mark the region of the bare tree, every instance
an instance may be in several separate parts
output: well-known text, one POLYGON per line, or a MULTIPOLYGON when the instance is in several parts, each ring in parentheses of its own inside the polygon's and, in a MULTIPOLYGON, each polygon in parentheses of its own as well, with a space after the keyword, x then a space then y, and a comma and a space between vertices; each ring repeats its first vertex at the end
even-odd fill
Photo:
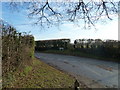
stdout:
MULTIPOLYGON (((35 2, 35 1, 27 3, 27 8, 29 11, 28 16, 29 18, 33 18, 35 20, 35 24, 40 24, 42 26, 47 23, 48 25, 52 24, 51 25, 62 22, 67 21, 72 21, 70 22, 79 21, 84 21, 85 25, 87 25, 86 24, 91 26, 91 25, 95 26, 93 25, 101 18, 106 16, 108 19, 112 20, 111 15, 119 13, 118 12, 118 2, 115 2, 111 0, 104 1, 106 0, 100 0, 95 2, 95 0, 79 0, 76 2, 51 2, 48 0, 43 1, 45 2, 35 2)), ((16 3, 14 2, 9 3, 13 6, 16 6, 16 3)), ((23 3, 25 3, 24 1, 23 3)))

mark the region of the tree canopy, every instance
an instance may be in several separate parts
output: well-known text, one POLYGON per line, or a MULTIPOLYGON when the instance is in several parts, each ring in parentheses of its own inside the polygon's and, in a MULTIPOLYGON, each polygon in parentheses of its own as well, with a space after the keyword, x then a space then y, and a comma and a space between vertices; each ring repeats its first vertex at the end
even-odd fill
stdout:
POLYGON ((77 21, 84 22, 85 25, 90 26, 94 26, 94 24, 102 18, 108 17, 107 18, 111 20, 112 20, 111 15, 117 14, 118 12, 118 2, 115 0, 116 1, 110 0, 83 0, 67 1, 63 1, 61 0, 57 1, 51 0, 37 1, 31 0, 31 2, 22 2, 22 4, 21 6, 21 2, 10 2, 10 5, 13 7, 21 7, 19 6, 25 7, 28 11, 28 17, 34 19, 35 23, 34 21, 35 24, 40 24, 42 26, 47 24, 48 25, 54 25, 58 23, 61 23, 66 21, 73 22, 77 21))

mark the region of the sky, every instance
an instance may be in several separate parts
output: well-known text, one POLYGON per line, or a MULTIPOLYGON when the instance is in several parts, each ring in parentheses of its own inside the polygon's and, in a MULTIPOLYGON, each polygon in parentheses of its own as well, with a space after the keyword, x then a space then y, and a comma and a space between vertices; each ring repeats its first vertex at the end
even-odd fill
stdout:
POLYGON ((84 29, 84 24, 82 27, 81 24, 83 23, 79 22, 76 24, 69 22, 65 22, 62 24, 58 26, 53 26, 49 28, 45 28, 43 29, 38 25, 36 25, 30 24, 34 22, 33 21, 27 17, 26 9, 21 9, 17 11, 14 10, 14 9, 7 7, 7 3, 2 3, 2 10, 0 12, 0 18, 7 22, 13 26, 18 30, 16 31, 23 32, 30 32, 35 38, 35 40, 40 40, 57 39, 67 38, 71 39, 71 43, 72 42, 76 39, 90 39, 88 38, 97 39, 109 39, 118 40, 118 19, 117 15, 115 16, 111 16, 113 20, 110 20, 104 17, 103 18, 102 20, 95 24, 96 28, 96 30, 93 26, 91 29, 84 29))

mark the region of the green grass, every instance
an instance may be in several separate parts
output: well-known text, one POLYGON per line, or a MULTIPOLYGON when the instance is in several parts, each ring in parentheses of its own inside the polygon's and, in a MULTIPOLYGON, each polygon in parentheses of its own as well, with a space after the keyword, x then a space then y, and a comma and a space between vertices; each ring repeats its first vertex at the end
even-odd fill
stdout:
POLYGON ((70 55, 83 57, 90 58, 103 60, 110 61, 118 62, 120 60, 117 59, 104 57, 98 56, 96 56, 90 53, 84 53, 79 51, 71 50, 61 50, 63 51, 57 50, 45 50, 47 51, 43 51, 41 52, 48 53, 61 54, 66 55, 70 55))
POLYGON ((32 67, 30 66, 26 66, 23 72, 24 72, 25 75, 29 75, 28 74, 32 69, 32 67))
POLYGON ((10 87, 15 88, 72 88, 74 84, 75 80, 74 78, 69 75, 58 70, 42 62, 37 59, 34 59, 31 65, 28 65, 22 70, 23 71, 19 70, 13 74, 14 75, 9 77, 11 77, 11 83, 6 86, 7 87, 12 88, 10 87), (13 77, 15 78, 13 80, 12 76, 13 77))

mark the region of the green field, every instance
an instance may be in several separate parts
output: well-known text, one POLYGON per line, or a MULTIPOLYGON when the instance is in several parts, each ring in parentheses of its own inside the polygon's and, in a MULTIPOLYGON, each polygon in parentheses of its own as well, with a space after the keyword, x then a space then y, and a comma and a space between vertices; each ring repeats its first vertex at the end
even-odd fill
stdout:
MULTIPOLYGON (((83 57, 90 58, 102 60, 111 61, 115 62, 119 62, 119 60, 117 59, 105 57, 97 56, 90 53, 86 53, 78 51, 72 50, 45 50, 47 51, 42 51, 40 52, 47 53, 51 53, 58 54, 69 55, 83 57)), ((39 51, 38 50, 38 52, 39 52, 39 51)))

